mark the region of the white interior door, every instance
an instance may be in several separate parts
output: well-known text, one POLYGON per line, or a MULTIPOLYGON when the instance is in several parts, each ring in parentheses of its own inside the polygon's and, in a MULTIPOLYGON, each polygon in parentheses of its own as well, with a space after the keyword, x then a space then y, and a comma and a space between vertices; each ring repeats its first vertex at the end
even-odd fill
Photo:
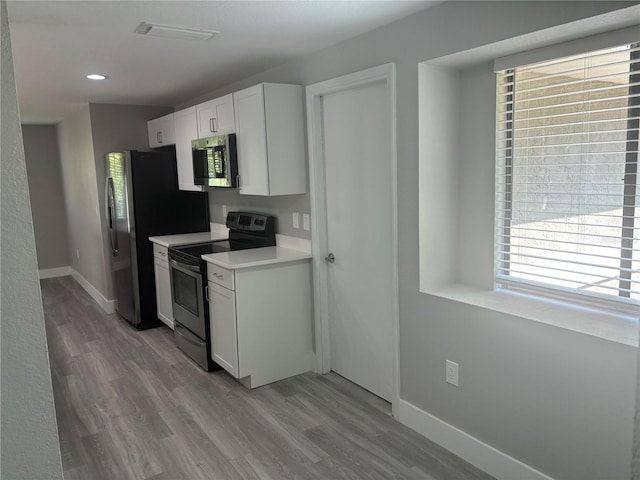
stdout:
POLYGON ((391 119, 389 115, 387 83, 383 80, 355 86, 324 95, 320 98, 326 205, 327 252, 334 255, 336 261, 327 264, 327 307, 330 349, 330 369, 338 373, 388 401, 392 401, 394 360, 394 323, 397 291, 394 267, 394 175, 391 158, 394 147, 391 136, 391 119))

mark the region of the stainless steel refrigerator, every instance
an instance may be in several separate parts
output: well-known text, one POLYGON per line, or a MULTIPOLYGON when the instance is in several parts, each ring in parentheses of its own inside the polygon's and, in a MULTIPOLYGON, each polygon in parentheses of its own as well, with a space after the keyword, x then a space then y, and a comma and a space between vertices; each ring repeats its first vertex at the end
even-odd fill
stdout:
POLYGON ((170 152, 142 152, 131 150, 105 154, 106 171, 105 200, 106 217, 112 256, 112 276, 114 283, 116 310, 123 318, 141 330, 162 324, 157 317, 153 251, 152 243, 147 239, 151 236, 209 231, 209 222, 207 193, 178 191, 176 163, 175 158, 170 152))

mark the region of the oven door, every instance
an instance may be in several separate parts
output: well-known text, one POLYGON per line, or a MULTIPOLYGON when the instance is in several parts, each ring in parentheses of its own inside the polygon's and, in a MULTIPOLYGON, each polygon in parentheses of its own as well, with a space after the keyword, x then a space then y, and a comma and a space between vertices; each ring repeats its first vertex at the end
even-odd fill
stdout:
POLYGON ((178 261, 174 258, 170 257, 169 263, 170 269, 172 307, 174 319, 202 339, 206 339, 205 324, 205 314, 204 310, 206 307, 203 295, 202 271, 200 266, 189 265, 178 261))

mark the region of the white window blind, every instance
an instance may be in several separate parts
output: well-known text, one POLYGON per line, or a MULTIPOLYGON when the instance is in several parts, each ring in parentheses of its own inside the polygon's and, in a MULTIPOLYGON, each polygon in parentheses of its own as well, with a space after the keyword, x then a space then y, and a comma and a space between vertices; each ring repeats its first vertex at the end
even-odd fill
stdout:
POLYGON ((496 281, 499 288, 512 288, 555 296, 574 302, 595 304, 638 315, 640 302, 640 189, 637 170, 640 105, 640 44, 630 44, 500 71, 497 76, 496 179, 496 281))

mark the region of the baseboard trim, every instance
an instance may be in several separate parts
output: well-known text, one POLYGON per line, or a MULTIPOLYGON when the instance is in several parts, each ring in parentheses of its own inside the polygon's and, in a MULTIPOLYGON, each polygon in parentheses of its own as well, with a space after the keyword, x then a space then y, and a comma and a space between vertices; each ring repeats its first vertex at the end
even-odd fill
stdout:
POLYGON ((78 272, 72 269, 71 270, 71 274, 73 277, 84 289, 99 305, 107 314, 111 314, 115 313, 115 300, 108 300, 86 279, 78 272))
POLYGON ((517 460, 455 427, 426 412, 404 400, 400 400, 399 413, 399 421, 408 427, 426 437, 490 475, 494 476, 499 480, 554 480, 554 479, 517 460))
POLYGON ((60 267, 45 269, 39 269, 39 278, 44 279, 53 278, 72 275, 72 268, 69 266, 63 266, 65 267, 60 267))

